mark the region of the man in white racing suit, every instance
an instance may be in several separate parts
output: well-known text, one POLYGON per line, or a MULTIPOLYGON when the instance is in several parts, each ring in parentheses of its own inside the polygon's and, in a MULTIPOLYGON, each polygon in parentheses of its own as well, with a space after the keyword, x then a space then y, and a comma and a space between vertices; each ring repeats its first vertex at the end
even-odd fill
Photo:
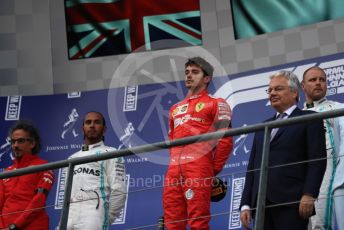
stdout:
MULTIPOLYGON (((344 207, 341 207, 335 203, 342 201, 344 206, 344 196, 333 196, 333 191, 344 194, 344 175, 343 177, 344 169, 343 159, 339 156, 344 154, 344 117, 338 117, 336 118, 332 118, 324 119, 324 124, 326 131, 327 166, 321 187, 318 199, 315 203, 315 207, 316 215, 312 216, 311 219, 312 229, 334 229, 333 216, 334 206, 336 206, 340 213, 336 213, 338 229, 344 230, 344 221, 342 217, 338 218, 340 214, 343 215, 344 211, 344 207)), ((302 85, 305 95, 306 100, 304 104, 304 109, 320 112, 329 111, 340 108, 342 105, 338 102, 329 100, 326 98, 327 84, 326 73, 320 67, 314 66, 304 71, 302 85)))
MULTIPOLYGON (((120 214, 125 204, 127 191, 124 159, 121 157, 103 161, 93 162, 75 166, 73 179, 67 228, 69 230, 106 230, 120 214)), ((70 158, 82 157, 92 155, 98 155, 106 152, 115 150, 115 148, 105 146, 103 140, 103 136, 106 129, 105 120, 101 113, 92 111, 86 114, 83 123, 83 128, 85 144, 81 150, 70 156, 70 158)))

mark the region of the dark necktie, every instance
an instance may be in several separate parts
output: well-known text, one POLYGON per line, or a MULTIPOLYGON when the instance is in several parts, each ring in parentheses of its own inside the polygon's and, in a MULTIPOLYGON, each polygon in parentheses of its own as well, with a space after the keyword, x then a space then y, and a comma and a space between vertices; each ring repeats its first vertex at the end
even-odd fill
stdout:
MULTIPOLYGON (((273 140, 273 139, 278 131, 279 128, 278 127, 273 129, 272 128, 271 134, 270 141, 273 140)), ((282 113, 278 115, 276 119, 276 120, 280 120, 287 116, 287 115, 286 113, 282 113)))

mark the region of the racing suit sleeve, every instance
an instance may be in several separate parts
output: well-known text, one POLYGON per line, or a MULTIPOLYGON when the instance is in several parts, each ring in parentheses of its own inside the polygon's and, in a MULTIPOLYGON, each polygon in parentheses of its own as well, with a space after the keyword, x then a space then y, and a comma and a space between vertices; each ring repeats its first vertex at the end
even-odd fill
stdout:
POLYGON ((2 217, 2 210, 4 202, 4 196, 3 181, 4 180, 0 179, 0 228, 5 228, 2 217))
MULTIPOLYGON (((336 162, 336 173, 341 172, 342 172, 344 163, 344 116, 339 117, 335 118, 335 127, 334 125, 335 133, 335 142, 336 162)), ((339 182, 336 181, 333 183, 337 185, 335 186, 343 186, 344 182, 343 184, 344 180, 342 178, 339 182)), ((344 105, 343 104, 339 104, 336 109, 343 109, 344 107, 344 105)), ((341 178, 336 176, 336 177, 335 181, 338 178, 341 178)), ((332 188, 335 189, 337 188, 332 188)))
POLYGON ((54 176, 53 171, 49 170, 49 171, 40 172, 36 174, 39 178, 37 186, 35 191, 34 192, 35 194, 31 201, 25 209, 25 211, 20 214, 16 219, 14 222, 18 229, 24 229, 27 224, 30 223, 31 220, 35 219, 45 205, 48 194, 53 184, 54 180, 54 176))
MULTIPOLYGON (((232 113, 230 107, 225 100, 220 98, 221 99, 217 99, 217 103, 214 103, 214 106, 213 111, 215 111, 214 118, 214 125, 217 131, 218 130, 228 130, 231 126, 231 121, 232 113)), ((213 159, 214 175, 216 175, 221 171, 229 156, 233 146, 232 137, 224 137, 220 139, 219 138, 217 147, 216 147, 213 159)))
POLYGON ((127 191, 127 187, 126 174, 124 162, 124 158, 120 157, 122 158, 117 158, 106 161, 107 165, 106 166, 107 179, 111 189, 109 201, 109 223, 112 224, 116 218, 120 216, 126 201, 127 191))

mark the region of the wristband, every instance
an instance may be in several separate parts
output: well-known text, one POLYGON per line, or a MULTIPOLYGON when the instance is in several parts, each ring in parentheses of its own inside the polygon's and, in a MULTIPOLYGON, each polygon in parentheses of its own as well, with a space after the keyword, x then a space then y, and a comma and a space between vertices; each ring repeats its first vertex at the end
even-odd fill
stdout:
POLYGON ((40 188, 36 189, 36 191, 37 195, 39 193, 44 193, 47 197, 49 193, 49 191, 47 189, 41 188, 40 188))

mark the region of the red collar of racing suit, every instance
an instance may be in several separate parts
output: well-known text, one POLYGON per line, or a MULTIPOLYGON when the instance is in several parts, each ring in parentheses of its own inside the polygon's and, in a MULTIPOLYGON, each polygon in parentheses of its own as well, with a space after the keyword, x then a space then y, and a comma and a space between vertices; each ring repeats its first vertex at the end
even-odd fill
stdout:
POLYGON ((13 159, 14 163, 13 167, 18 168, 22 168, 26 167, 34 160, 38 158, 39 158, 38 155, 33 154, 29 153, 24 153, 22 157, 19 159, 13 159))
POLYGON ((204 90, 199 93, 200 94, 192 95, 185 98, 188 100, 190 100, 202 97, 203 96, 208 95, 208 91, 209 90, 205 89, 204 90))

